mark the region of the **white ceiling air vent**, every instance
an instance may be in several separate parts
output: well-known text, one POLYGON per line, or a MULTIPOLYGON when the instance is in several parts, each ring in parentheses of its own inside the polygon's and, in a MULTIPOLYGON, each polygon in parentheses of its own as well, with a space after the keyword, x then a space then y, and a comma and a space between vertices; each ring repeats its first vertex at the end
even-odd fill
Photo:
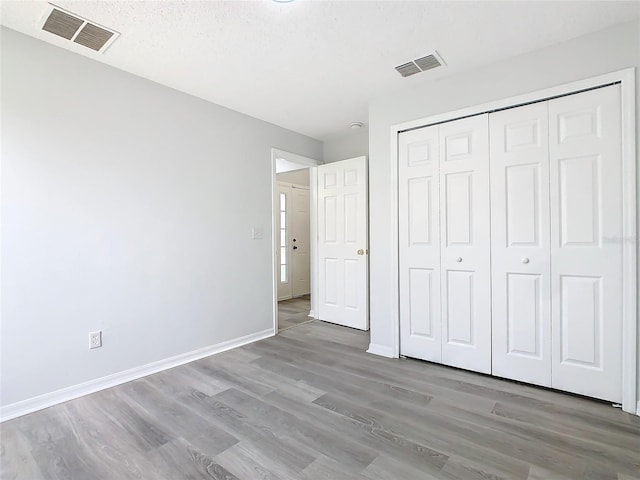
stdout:
POLYGON ((49 3, 49 8, 45 14, 42 25, 42 29, 65 39, 99 52, 104 52, 119 35, 119 33, 106 28, 54 5, 49 3))
POLYGON ((437 52, 433 53, 406 63, 394 68, 404 77, 407 77, 422 72, 441 66, 446 64, 444 62, 437 52))
POLYGON ((398 72, 404 77, 407 77, 421 72, 421 71, 417 65, 412 61, 399 66, 395 67, 398 72))

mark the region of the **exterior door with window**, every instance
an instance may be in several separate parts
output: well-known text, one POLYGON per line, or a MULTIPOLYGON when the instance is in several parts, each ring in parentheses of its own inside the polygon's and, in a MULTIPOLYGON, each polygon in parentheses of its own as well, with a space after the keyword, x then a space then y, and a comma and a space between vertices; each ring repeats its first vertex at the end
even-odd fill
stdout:
POLYGON ((289 242, 291 257, 291 263, 290 280, 293 297, 299 297, 310 293, 310 200, 309 189, 293 185, 290 191, 290 202, 289 209, 290 215, 289 242))
POLYGON ((278 210, 276 217, 276 223, 278 244, 277 255, 279 264, 278 271, 278 301, 292 298, 291 266, 290 244, 289 237, 290 219, 288 214, 288 210, 291 199, 290 190, 292 189, 288 186, 277 184, 278 210))

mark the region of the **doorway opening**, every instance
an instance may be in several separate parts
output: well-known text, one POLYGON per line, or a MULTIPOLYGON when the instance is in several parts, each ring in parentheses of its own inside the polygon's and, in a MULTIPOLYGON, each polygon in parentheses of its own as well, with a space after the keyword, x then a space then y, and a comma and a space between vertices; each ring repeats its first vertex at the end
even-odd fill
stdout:
POLYGON ((276 215, 279 265, 277 269, 278 281, 278 332, 312 320, 309 316, 311 309, 311 278, 310 235, 310 176, 309 167, 304 167, 299 169, 276 173, 278 205, 278 211, 276 215))
POLYGON ((272 154, 273 217, 272 221, 273 233, 274 307, 274 335, 279 332, 311 321, 315 318, 314 309, 314 273, 318 270, 314 266, 316 218, 315 191, 316 168, 321 162, 294 154, 273 149, 272 154))

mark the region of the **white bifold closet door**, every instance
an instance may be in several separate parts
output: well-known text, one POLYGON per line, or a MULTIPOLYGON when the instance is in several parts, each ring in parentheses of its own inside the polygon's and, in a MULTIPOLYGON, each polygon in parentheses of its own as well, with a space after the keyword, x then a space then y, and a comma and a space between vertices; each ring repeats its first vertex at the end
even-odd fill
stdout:
POLYGON ((399 206, 400 270, 401 274, 399 280, 400 287, 401 345, 403 355, 436 362, 442 362, 440 295, 439 162, 438 125, 402 133, 399 139, 399 206))
POLYGON ((492 374, 617 402, 621 401, 622 389, 622 310, 622 205, 620 87, 616 85, 490 114, 492 231, 492 374))
POLYGON ((402 133, 399 139, 399 184, 400 300, 401 354, 486 373, 491 372, 490 257, 488 122, 487 114, 402 133))
POLYGON ((550 137, 551 270, 552 305, 552 387, 620 403, 622 395, 622 206, 622 177, 620 85, 614 85, 549 101, 550 137))
POLYGON ((400 350, 402 354, 612 401, 622 401, 622 176, 620 85, 613 85, 546 101, 403 132, 399 137, 400 350))
POLYGON ((490 225, 488 115, 484 114, 439 125, 440 161, 441 282, 442 308, 442 363, 485 373, 491 373, 491 297, 490 274, 490 225))
POLYGON ((490 114, 491 181, 492 327, 492 374, 499 376, 551 387, 551 289, 550 285, 549 174, 548 102, 541 102, 490 114))

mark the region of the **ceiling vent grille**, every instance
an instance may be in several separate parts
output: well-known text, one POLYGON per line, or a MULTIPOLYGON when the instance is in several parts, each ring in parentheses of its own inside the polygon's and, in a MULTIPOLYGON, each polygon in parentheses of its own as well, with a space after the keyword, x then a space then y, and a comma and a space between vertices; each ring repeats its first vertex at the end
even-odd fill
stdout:
POLYGON ((83 25, 84 21, 81 19, 68 14, 56 9, 53 9, 42 27, 44 30, 64 38, 68 40, 72 39, 80 27, 83 25))
POLYGON ((406 77, 435 68, 445 65, 445 64, 441 57, 435 52, 433 53, 398 66, 394 68, 404 77, 406 77))
POLYGON ((93 22, 64 10, 54 5, 50 4, 48 9, 44 17, 44 21, 42 25, 42 30, 46 31, 98 52, 104 52, 119 35, 119 33, 98 25, 93 22))
POLYGON ((412 61, 399 66, 395 67, 398 72, 404 77, 407 77, 421 72, 421 71, 417 65, 412 61))

